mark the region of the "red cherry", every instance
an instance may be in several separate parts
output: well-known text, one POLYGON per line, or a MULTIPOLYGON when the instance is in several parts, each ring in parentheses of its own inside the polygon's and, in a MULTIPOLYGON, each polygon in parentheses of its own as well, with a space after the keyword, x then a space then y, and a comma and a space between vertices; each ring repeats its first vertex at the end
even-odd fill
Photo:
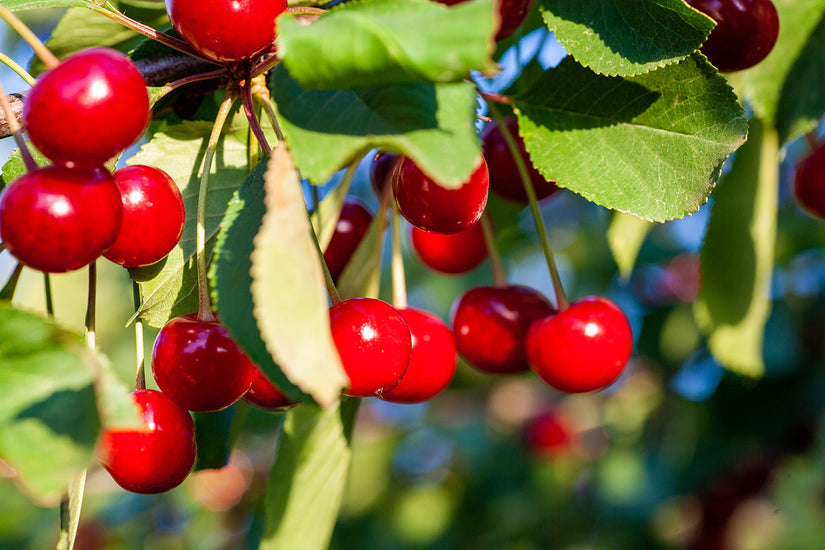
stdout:
POLYGON ((409 327, 412 345, 408 369, 396 387, 380 396, 385 400, 397 403, 417 403, 429 400, 446 388, 452 379, 456 368, 456 348, 452 333, 445 323, 430 313, 412 308, 398 310, 409 327))
MULTIPOLYGON (((486 125, 481 134, 483 153, 488 165, 491 190, 503 198, 518 203, 525 204, 529 202, 514 158, 510 152, 499 125, 494 121, 486 125)), ((523 141, 519 135, 517 118, 509 117, 505 120, 508 129, 517 142, 522 158, 526 164, 532 185, 538 200, 548 197, 558 190, 555 181, 547 181, 533 165, 523 141)))
POLYGON ((347 197, 344 203, 332 237, 324 253, 324 259, 334 281, 336 281, 341 274, 366 233, 372 220, 372 215, 368 208, 359 200, 353 197, 347 197))
POLYGON ((162 328, 155 341, 152 357, 152 367, 155 380, 162 391, 180 406, 191 411, 208 412, 221 410, 233 404, 249 390, 257 368, 230 337, 225 328, 217 321, 198 320, 195 313, 170 319, 162 328))
MULTIPOLYGON (((532 4, 532 0, 501 0, 499 4, 500 26, 495 38, 498 41, 511 36, 524 22, 529 14, 532 4)), ((445 5, 454 5, 463 2, 467 0, 436 0, 445 5)))
POLYGON ((825 145, 821 145, 797 165, 794 181, 794 193, 797 200, 802 207, 811 214, 825 219, 825 145))
POLYGON ((391 181, 392 171, 395 166, 399 156, 393 153, 385 152, 378 152, 375 156, 370 166, 370 182, 377 196, 380 197, 387 184, 391 181))
POLYGON ((632 352, 633 342, 630 324, 622 311, 612 302, 602 297, 589 297, 571 305, 566 309, 537 322, 530 328, 527 338, 527 356, 533 370, 550 385, 560 391, 571 393, 589 392, 605 388, 617 379, 623 370, 632 352))
POLYGON ((153 390, 140 390, 133 393, 132 397, 139 410, 140 419, 144 425, 143 429, 129 430, 106 429, 102 432, 97 452, 99 461, 121 487, 134 493, 151 494, 167 491, 179 485, 187 476, 193 467, 196 456, 196 440, 193 420, 187 412, 161 392, 153 390))
POLYGON ((134 165, 117 170, 113 175, 119 187, 122 198, 124 214, 123 221, 117 239, 104 255, 107 259, 126 267, 138 267, 154 264, 167 255, 177 243, 183 231, 185 219, 185 211, 182 196, 176 184, 166 172, 154 167, 142 165, 134 165))
POLYGON ((253 376, 252 383, 249 389, 243 397, 244 400, 259 408, 267 410, 285 410, 293 407, 298 404, 280 391, 263 373, 259 368, 256 368, 253 376))
POLYGON ((717 24, 701 49, 711 63, 724 73, 746 69, 757 64, 769 54, 777 40, 779 29, 779 21, 777 11, 771 0, 687 0, 688 4, 715 20, 717 24))
POLYGON ((36 169, 21 176, 4 189, 0 198, 0 238, 14 257, 24 265, 46 272, 59 273, 78 269, 92 262, 104 252, 116 239, 123 215, 123 208, 118 187, 110 173, 103 168, 87 169, 73 169, 55 166, 36 169))
POLYGON ((512 285, 505 287, 480 287, 472 288, 459 298, 453 307, 453 330, 458 351, 476 368, 489 373, 504 374, 523 372, 529 368, 525 351, 525 339, 531 324, 554 313, 554 309, 546 297, 533 289, 525 286, 512 285))
POLYGON ((276 36, 276 18, 287 10, 287 0, 212 0, 208 2, 201 0, 166 0, 166 7, 172 24, 181 36, 200 54, 219 63, 229 63, 253 59, 268 50, 272 45, 276 36))
POLYGON ((443 234, 424 231, 413 226, 410 232, 412 247, 420 261, 430 268, 441 273, 454 274, 459 274, 467 272, 479 266, 489 255, 480 221, 465 230, 454 234, 443 234))
POLYGON ((393 179, 393 189, 400 212, 411 224, 423 230, 446 234, 456 233, 465 230, 480 219, 487 202, 489 182, 487 166, 482 156, 480 163, 467 181, 459 188, 450 190, 443 188, 422 172, 411 159, 404 157, 393 179))
POLYGON ((407 369, 410 360, 411 344, 410 331, 403 317, 394 307, 380 300, 368 298, 352 298, 330 307, 330 320, 333 340, 340 356, 345 370, 350 380, 350 386, 347 395, 359 397, 379 395, 394 388, 399 382, 407 369))
POLYGON ((23 112, 25 127, 34 146, 56 164, 79 167, 92 168, 103 164, 138 139, 147 126, 150 119, 149 100, 144 79, 133 63, 123 53, 107 48, 92 48, 69 56, 56 67, 43 75, 25 98, 23 112))
POLYGON ((551 458, 561 455, 570 450, 573 444, 574 436, 566 421, 553 411, 540 414, 529 422, 525 431, 525 441, 530 451, 542 458, 551 458))

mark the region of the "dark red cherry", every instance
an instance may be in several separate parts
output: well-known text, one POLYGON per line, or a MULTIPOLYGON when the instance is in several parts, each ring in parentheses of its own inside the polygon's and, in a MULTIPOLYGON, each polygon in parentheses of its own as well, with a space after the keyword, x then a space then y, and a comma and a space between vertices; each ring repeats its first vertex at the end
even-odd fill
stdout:
POLYGON ((229 63, 253 59, 270 48, 276 37, 276 18, 287 10, 287 0, 212 0, 208 2, 201 0, 166 0, 166 7, 172 24, 181 36, 198 52, 205 57, 220 63, 229 63))
POLYGON ((126 55, 108 48, 92 48, 71 55, 41 77, 25 98, 23 112, 25 128, 34 146, 56 164, 88 168, 102 165, 138 139, 146 128, 150 119, 149 100, 144 79, 139 71, 126 55))
POLYGON ((757 64, 769 54, 777 40, 779 29, 779 21, 776 9, 771 0, 687 0, 688 4, 715 20, 717 24, 701 49, 711 63, 723 72, 731 72, 746 69, 757 64))
POLYGON ((386 152, 377 152, 370 166, 370 182, 377 196, 380 197, 386 187, 391 181, 392 171, 395 166, 396 162, 399 158, 397 154, 386 152))
POLYGON ((528 424, 525 431, 525 440, 529 450, 534 454, 542 458, 552 458, 570 451, 575 439, 571 428, 562 416, 552 410, 541 414, 532 419, 528 424))
POLYGON ((142 165, 135 165, 119 169, 113 174, 121 193, 124 212, 123 220, 117 239, 104 255, 107 259, 126 267, 139 267, 154 264, 167 255, 178 242, 182 234, 185 220, 185 211, 182 196, 176 184, 166 172, 154 167, 142 165))
POLYGON ((401 214, 413 225, 423 230, 446 234, 452 234, 465 230, 480 219, 487 202, 489 182, 487 166, 482 156, 480 163, 465 183, 460 188, 448 190, 440 186, 422 172, 411 159, 404 157, 393 179, 393 191, 401 214))
POLYGON ((267 410, 285 410, 296 406, 298 403, 292 400, 287 396, 264 375, 259 368, 256 368, 253 376, 252 383, 249 389, 243 397, 245 401, 259 408, 267 410))
POLYGON ((155 380, 162 391, 180 406, 191 411, 204 412, 218 411, 230 406, 243 396, 250 388, 257 368, 231 338, 224 327, 217 321, 198 320, 195 313, 170 319, 160 331, 155 341, 152 356, 152 367, 155 380))
POLYGON ((359 200, 353 197, 346 197, 334 233, 324 253, 324 259, 334 281, 336 281, 341 274, 366 233, 372 220, 372 215, 368 208, 359 200))
POLYGON ((633 348, 633 340, 630 324, 621 309, 609 300, 599 297, 588 297, 571 305, 566 309, 537 322, 531 327, 527 337, 527 354, 530 365, 535 372, 550 385, 560 391, 571 393, 589 392, 605 388, 617 379, 627 364, 633 348))
MULTIPOLYGON (((501 0, 499 4, 500 26, 495 38, 498 41, 511 36, 524 22, 529 14, 532 4, 532 0, 501 0)), ((443 4, 454 5, 467 0, 436 0, 443 4)))
MULTIPOLYGON (((518 203, 525 204, 529 202, 515 161, 508 147, 498 123, 494 121, 486 125, 480 136, 482 140, 482 150, 488 166, 491 191, 503 198, 518 203)), ((518 122, 515 117, 509 117, 505 119, 509 132, 516 140, 522 157, 527 167, 531 182, 538 200, 548 197, 558 190, 555 181, 547 181, 532 164, 523 141, 519 135, 518 122)))
POLYGON ((352 396, 362 397, 379 395, 394 388, 399 382, 407 369, 410 360, 411 342, 410 330, 401 314, 389 304, 380 300, 368 298, 352 298, 330 307, 330 318, 332 337, 350 381, 350 386, 346 394, 352 396))
POLYGON ((512 285, 505 287, 474 287, 459 298, 453 307, 453 331, 458 352, 477 368, 488 373, 503 374, 523 372, 529 369, 525 349, 525 339, 531 324, 554 313, 554 309, 546 297, 535 290, 524 286, 512 285))
POLYGON ((825 145, 820 145, 808 156, 797 165, 794 181, 794 194, 799 204, 810 213, 821 218, 825 218, 825 145))
POLYGON ((412 247, 420 261, 425 265, 438 272, 450 274, 458 274, 465 273, 479 266, 489 255, 480 221, 463 231, 452 234, 443 234, 424 231, 413 226, 410 232, 412 247))
POLYGON ((430 313, 412 308, 398 310, 410 329, 412 346, 409 365, 402 379, 395 388, 380 395, 384 400, 397 403, 417 403, 429 400, 446 388, 452 379, 456 369, 456 349, 452 333, 445 323, 430 313))
POLYGON ((55 165, 34 170, 17 178, 0 195, 0 238, 14 257, 26 266, 46 272, 58 273, 76 270, 89 264, 101 255, 116 239, 123 215, 123 208, 119 190, 112 175, 104 168, 86 169, 71 169, 55 165))
POLYGON ((106 429, 102 432, 97 453, 99 461, 121 487, 134 493, 151 494, 164 492, 178 486, 188 475, 194 464, 196 456, 196 444, 193 420, 187 412, 161 392, 153 390, 140 390, 133 393, 132 397, 138 409, 143 428, 126 430, 106 429))

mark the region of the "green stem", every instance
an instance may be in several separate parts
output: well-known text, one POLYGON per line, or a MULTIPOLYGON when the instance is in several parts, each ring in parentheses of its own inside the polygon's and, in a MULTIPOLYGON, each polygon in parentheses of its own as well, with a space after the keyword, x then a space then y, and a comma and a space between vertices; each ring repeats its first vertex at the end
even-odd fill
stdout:
POLYGON ((482 231, 485 243, 491 263, 494 285, 497 287, 507 287, 508 283, 506 275, 499 252, 495 243, 494 230, 489 214, 485 211, 480 221, 482 231))
MULTIPOLYGON (((263 93, 255 93, 253 90, 253 98, 261 104, 275 132, 277 138, 280 142, 284 142, 284 135, 279 124, 274 110, 270 101, 268 93, 264 96, 263 93)), ((264 85, 264 90, 266 90, 264 85)))
POLYGON ((39 39, 26 25, 9 10, 0 4, 0 19, 2 19, 31 47, 47 68, 51 69, 55 67, 59 64, 59 60, 39 39))
POLYGON ((44 272, 44 286, 46 309, 47 313, 49 317, 54 317, 53 297, 50 276, 50 274, 44 272))
POLYGON ((205 233, 205 225, 208 182, 213 159, 221 133, 235 99, 235 93, 228 91, 220 106, 209 140, 205 153, 199 192, 196 223, 196 258, 198 283, 199 306, 197 319, 203 321, 215 321, 216 317, 212 311, 212 307, 207 276, 207 269, 205 253, 206 238, 205 233))
POLYGON ((341 299, 333 279, 324 259, 322 250, 316 233, 312 225, 310 216, 307 210, 307 215, 310 222, 310 232, 321 264, 328 293, 332 306, 336 305, 341 302, 341 299))
POLYGON ((400 220, 397 203, 394 199, 392 202, 392 217, 391 221, 392 229, 392 260, 391 264, 393 305, 398 309, 404 309, 408 306, 407 298, 404 265, 403 260, 401 237, 400 220))
POLYGON ((528 198, 530 208, 538 238, 541 244, 552 281, 556 300, 556 306, 559 311, 563 311, 569 305, 565 295, 552 250, 549 243, 545 227, 538 204, 537 198, 529 174, 527 167, 515 139, 511 133, 498 108, 493 102, 489 102, 488 107, 491 115, 496 120, 511 154, 515 162, 526 194, 528 198))
POLYGON ((9 279, 0 291, 0 300, 6 300, 11 302, 13 299, 19 279, 23 269, 23 265, 19 263, 16 263, 15 267, 9 279))
POLYGON ((2 85, 0 85, 0 106, 6 118, 9 127, 19 147, 23 161, 27 171, 32 171, 39 168, 31 155, 29 151, 22 133, 22 129, 19 124, 16 116, 12 109, 2 85))
POLYGON ((96 313, 95 309, 96 303, 96 260, 88 265, 88 293, 87 310, 85 323, 86 331, 85 339, 87 346, 90 350, 95 351, 96 347, 96 313))
MULTIPOLYGON (((136 367, 135 390, 142 390, 146 388, 145 381, 145 367, 144 346, 143 323, 139 317, 135 323, 136 351, 136 367)), ((139 309, 141 303, 140 288, 136 281, 132 280, 132 285, 134 306, 136 311, 139 309)))
POLYGON ((18 64, 11 58, 4 53, 0 52, 0 61, 11 69, 27 83, 31 86, 35 86, 36 81, 31 74, 30 74, 18 64))

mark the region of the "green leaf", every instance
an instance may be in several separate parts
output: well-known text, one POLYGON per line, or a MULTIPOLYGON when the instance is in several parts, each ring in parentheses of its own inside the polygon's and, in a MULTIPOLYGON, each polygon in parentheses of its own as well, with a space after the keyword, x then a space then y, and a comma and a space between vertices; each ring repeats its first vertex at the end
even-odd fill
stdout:
POLYGON ((681 0, 612 0, 608 2, 595 2, 591 0, 541 0, 540 9, 548 28, 554 31, 556 37, 573 57, 581 64, 600 74, 630 76, 645 73, 682 60, 689 55, 703 43, 714 26, 713 20, 690 7, 681 0))
POLYGON ((496 66, 490 56, 495 47, 491 37, 494 33, 493 2, 486 0, 465 2, 448 9, 445 5, 424 0, 389 1, 385 0, 359 0, 346 3, 332 9, 311 25, 301 25, 294 18, 282 17, 278 22, 278 53, 291 75, 305 88, 353 88, 386 84, 412 83, 417 81, 450 82, 466 78, 471 70, 494 70, 496 66))
POLYGON ((419 83, 361 88, 350 90, 323 90, 309 91, 302 89, 283 67, 278 66, 273 72, 270 84, 282 126, 292 155, 303 176, 314 182, 325 182, 337 171, 375 148, 406 154, 412 158, 424 172, 446 187, 457 187, 465 181, 476 165, 480 151, 480 143, 475 130, 476 97, 473 86, 466 82, 443 84, 419 83))
POLYGON ((324 550, 328 548, 330 538, 342 500, 351 458, 350 440, 352 427, 359 399, 349 399, 325 410, 306 403, 287 413, 275 462, 269 477, 266 495, 266 522, 264 535, 259 548, 263 550, 324 550))
MULTIPOLYGON (((129 164, 146 164, 165 170, 177 183, 183 196, 186 213, 186 222, 181 240, 165 259, 152 266, 130 269, 131 276, 140 283, 143 302, 139 314, 151 326, 160 328, 169 318, 196 311, 198 306, 197 288, 195 227, 201 167, 212 124, 200 121, 169 125, 162 123, 155 129, 150 142, 144 145, 136 156, 129 160, 129 164)), ((228 202, 248 173, 247 156, 247 126, 244 117, 238 115, 228 124, 219 142, 208 185, 205 228, 206 232, 206 254, 209 259, 228 202)))
POLYGON ((630 78, 600 76, 567 58, 513 100, 518 109, 519 129, 534 164, 544 176, 598 204, 648 220, 661 221, 678 218, 696 211, 705 203, 718 177, 722 163, 744 140, 747 128, 744 112, 727 83, 701 55, 692 55, 680 63, 630 78))
POLYGON ((775 246, 778 185, 778 145, 776 131, 752 118, 749 139, 737 153, 730 172, 726 175, 715 193, 710 220, 701 253, 702 285, 694 310, 697 323, 707 335, 710 350, 719 363, 732 371, 751 377, 759 377, 763 372, 762 346, 765 324, 770 312, 769 290, 775 246))
POLYGON ((653 226, 651 222, 618 212, 615 212, 611 220, 607 235, 610 249, 619 269, 620 275, 626 279, 630 276, 635 264, 642 245, 647 235, 653 226))
POLYGON ((8 304, 0 302, 0 456, 14 468, 21 488, 36 502, 50 506, 56 505, 70 480, 77 476, 91 460, 100 426, 97 413, 92 373, 88 363, 92 356, 84 348, 80 338, 37 316, 14 309, 8 304))
POLYGON ((72 550, 75 544, 79 525, 85 488, 86 478, 86 470, 83 470, 79 475, 70 481, 67 490, 67 497, 65 501, 61 502, 61 525, 60 536, 57 545, 57 550, 72 550))
POLYGON ((729 75, 730 79, 747 99, 757 116, 769 124, 775 125, 779 132, 780 144, 813 128, 825 110, 825 88, 821 69, 825 60, 825 0, 774 0, 780 20, 779 36, 771 53, 753 68, 729 75))
POLYGON ((197 448, 197 456, 194 471, 223 468, 228 463, 231 450, 230 437, 237 408, 233 406, 220 411, 205 413, 197 413, 193 415, 197 448))
MULTIPOLYGON (((15 148, 12 152, 2 168, 2 177, 0 177, 0 190, 19 177, 27 172, 25 165, 22 158, 21 153, 19 148, 15 148)), ((28 149, 36 163, 40 166, 46 166, 51 162, 37 150, 28 142, 28 149)))
POLYGON ((252 293, 254 305, 253 313, 268 351, 290 381, 324 407, 333 405, 349 382, 345 373, 331 335, 328 299, 324 277, 296 170, 285 147, 281 146, 273 151, 264 179, 266 213, 254 242, 254 250, 251 257, 252 293))
POLYGON ((216 308, 223 324, 231 336, 279 389, 295 400, 300 399, 301 393, 288 379, 275 363, 262 338, 253 311, 251 256, 254 250, 253 240, 259 231, 263 217, 266 212, 263 174, 266 168, 266 162, 260 162, 232 197, 221 225, 222 229, 215 248, 215 258, 210 269, 210 279, 213 285, 213 304, 216 308))

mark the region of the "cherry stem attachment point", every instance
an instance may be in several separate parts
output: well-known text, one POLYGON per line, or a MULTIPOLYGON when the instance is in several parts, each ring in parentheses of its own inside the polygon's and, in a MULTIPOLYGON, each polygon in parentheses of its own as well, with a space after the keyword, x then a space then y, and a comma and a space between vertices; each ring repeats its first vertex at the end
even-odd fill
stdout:
POLYGON ((495 287, 507 287, 508 283, 506 275, 499 252, 495 243, 495 239, 493 225, 488 213, 485 210, 479 222, 481 227, 485 243, 491 263, 491 268, 495 287))
POLYGON ((198 321, 216 321, 216 317, 212 311, 212 307, 207 276, 207 264, 205 254, 206 239, 205 232, 206 207, 208 184, 212 163, 219 139, 236 97, 233 91, 227 91, 226 95, 220 106, 209 140, 204 156, 200 186, 199 191, 196 224, 196 258, 198 282, 199 307, 197 317, 198 321))
POLYGON ((8 9, 0 5, 0 19, 2 19, 30 46, 48 69, 52 69, 59 64, 59 60, 43 43, 31 30, 28 26, 24 23, 8 9))
POLYGON ((30 86, 33 86, 37 83, 33 76, 24 69, 11 58, 5 54, 0 51, 0 62, 2 63, 11 69, 30 86))
POLYGON ((249 78, 240 82, 240 92, 243 108, 251 129, 264 153, 268 155, 271 153, 271 148, 256 116, 254 110, 251 92, 251 86, 249 78))
POLYGON ((538 204, 537 197, 530 178, 526 164, 514 137, 511 133, 495 103, 488 103, 489 112, 497 122, 510 152, 516 164, 525 192, 527 196, 537 235, 542 247, 554 289, 557 311, 564 311, 569 304, 565 295, 553 253, 549 243, 546 230, 538 204))
POLYGON ((29 172, 39 168, 29 151, 22 133, 22 129, 10 104, 7 96, 1 84, 0 86, 0 106, 6 119, 8 125, 14 136, 16 142, 20 150, 23 161, 27 171, 29 172))
POLYGON ((249 74, 250 78, 255 78, 267 72, 279 64, 281 60, 279 59, 277 55, 273 55, 260 62, 252 67, 249 74))
POLYGON ((392 217, 391 221, 392 233, 392 259, 391 263, 392 277, 392 287, 393 305, 398 309, 404 309, 408 306, 402 249, 400 219, 397 202, 393 199, 392 204, 392 217))
POLYGON ((96 260, 88 265, 88 296, 86 317, 85 324, 86 329, 85 340, 87 347, 94 352, 96 348, 96 314, 95 310, 96 302, 96 260))
MULTIPOLYGON (((143 390, 146 388, 145 371, 144 343, 143 326, 142 319, 138 318, 135 323, 136 351, 136 367, 135 390, 143 390)), ((140 288, 136 281, 132 280, 132 285, 134 306, 136 311, 139 309, 141 303, 140 288)))

